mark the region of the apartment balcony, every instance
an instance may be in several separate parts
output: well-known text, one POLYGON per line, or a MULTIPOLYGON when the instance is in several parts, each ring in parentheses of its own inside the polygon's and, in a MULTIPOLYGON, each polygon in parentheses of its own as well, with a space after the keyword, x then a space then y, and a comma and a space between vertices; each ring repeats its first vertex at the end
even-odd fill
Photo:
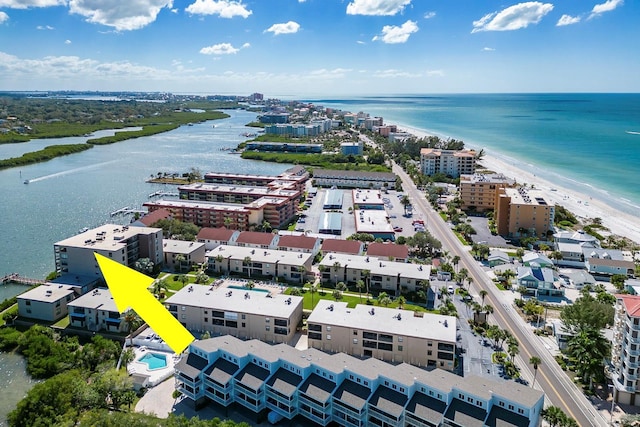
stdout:
POLYGON ((404 425, 404 417, 400 415, 399 419, 392 417, 384 412, 380 410, 376 407, 370 404, 369 407, 369 419, 374 418, 383 422, 379 424, 382 425, 397 426, 399 427, 404 425))
POLYGON ((333 407, 334 409, 334 413, 337 412, 341 412, 351 417, 358 419, 364 418, 361 412, 354 411, 354 410, 350 408, 347 404, 339 400, 334 399, 334 403, 333 407))

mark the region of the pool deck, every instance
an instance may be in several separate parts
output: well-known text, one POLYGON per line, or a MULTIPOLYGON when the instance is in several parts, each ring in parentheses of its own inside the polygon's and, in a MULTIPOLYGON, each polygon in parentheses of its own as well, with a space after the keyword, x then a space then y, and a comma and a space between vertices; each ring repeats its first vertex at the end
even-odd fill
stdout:
POLYGON ((127 365, 127 370, 129 374, 136 374, 148 377, 149 386, 153 387, 174 374, 174 367, 177 362, 177 356, 173 353, 148 348, 144 346, 139 347, 134 347, 134 352, 135 356, 134 361, 127 365), (150 370, 146 363, 138 361, 139 359, 150 352, 166 356, 167 366, 163 368, 150 370))

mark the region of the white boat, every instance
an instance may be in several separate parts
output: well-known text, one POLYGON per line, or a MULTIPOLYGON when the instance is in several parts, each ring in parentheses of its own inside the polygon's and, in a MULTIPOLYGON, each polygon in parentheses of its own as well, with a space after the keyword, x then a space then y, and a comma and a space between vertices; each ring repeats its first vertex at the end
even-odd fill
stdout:
POLYGON ((28 179, 24 181, 24 184, 29 184, 30 183, 30 179, 29 181, 28 179))

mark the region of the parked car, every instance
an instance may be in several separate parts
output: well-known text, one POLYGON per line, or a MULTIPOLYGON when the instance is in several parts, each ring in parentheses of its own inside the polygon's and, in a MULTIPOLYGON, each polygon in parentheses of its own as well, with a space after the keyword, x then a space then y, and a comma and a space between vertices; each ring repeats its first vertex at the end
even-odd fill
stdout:
POLYGON ((403 228, 398 226, 396 226, 393 228, 394 232, 402 232, 403 230, 403 228))

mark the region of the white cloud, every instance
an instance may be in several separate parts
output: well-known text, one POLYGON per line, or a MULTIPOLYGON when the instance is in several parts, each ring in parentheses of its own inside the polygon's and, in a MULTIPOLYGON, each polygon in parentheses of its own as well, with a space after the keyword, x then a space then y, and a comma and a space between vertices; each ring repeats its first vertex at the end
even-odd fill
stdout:
POLYGON ((580 22, 582 18, 578 16, 574 17, 571 16, 566 14, 563 14, 556 24, 556 26, 565 26, 575 24, 580 22))
POLYGON ((9 17, 5 12, 0 11, 0 24, 4 23, 4 22, 8 21, 9 17))
POLYGON ((537 24, 547 14, 553 10, 554 4, 537 2, 524 2, 506 8, 499 12, 490 13, 484 16, 479 20, 473 22, 473 28, 472 33, 483 31, 507 31, 525 28, 532 24, 537 24))
POLYGON ((373 37, 372 41, 382 40, 385 43, 390 44, 405 43, 408 39, 411 34, 417 32, 419 29, 415 21, 408 20, 401 26, 384 26, 382 30, 382 35, 373 37))
POLYGON ((387 16, 395 15, 398 13, 403 11, 405 7, 411 3, 411 0, 354 0, 347 5, 346 13, 350 15, 364 15, 387 16))
POLYGON ((67 44, 67 45, 72 43, 71 40, 68 39, 63 43, 67 44))
POLYGON ((495 49, 490 47, 484 47, 482 50, 482 51, 491 52, 491 51, 495 51, 495 49))
POLYGON ((296 33, 300 30, 300 25, 296 22, 292 21, 288 21, 290 22, 275 24, 273 25, 264 32, 271 32, 275 35, 296 33))
POLYGON ((241 1, 221 0, 197 0, 184 10, 190 14, 203 15, 218 15, 222 18, 232 18, 236 16, 240 16, 246 19, 249 16, 254 12, 248 9, 241 1))
POLYGON ((436 16, 436 12, 431 11, 424 14, 424 19, 430 19, 435 17, 436 16))
POLYGON ((325 69, 313 70, 307 74, 308 76, 316 79, 326 79, 345 78, 347 74, 352 71, 352 69, 336 68, 331 70, 325 69))
POLYGON ((604 2, 606 3, 597 4, 594 6, 588 18, 589 20, 603 13, 608 12, 615 10, 618 6, 622 6, 625 2, 622 0, 608 0, 604 2))
POLYGON ((44 26, 40 25, 36 27, 36 29, 41 30, 54 30, 54 27, 48 25, 44 26))
POLYGON ((49 7, 53 6, 66 5, 67 1, 65 0, 0 0, 0 8, 24 9, 42 7, 49 7))
POLYGON ((426 75, 428 77, 443 77, 445 74, 443 70, 427 70, 426 75))
POLYGON ((164 8, 172 9, 172 0, 129 0, 125 2, 118 0, 70 0, 69 4, 71 12, 81 15, 87 18, 87 22, 113 27, 118 31, 127 30, 134 30, 142 28, 155 21, 158 13, 164 8))
POLYGON ((212 55, 223 55, 234 54, 238 53, 241 49, 250 47, 250 44, 248 43, 243 44, 241 48, 235 48, 229 43, 222 43, 206 47, 203 47, 200 51, 201 54, 212 55))
POLYGON ((389 69, 385 70, 378 70, 373 73, 373 76, 379 78, 412 78, 421 77, 421 74, 417 73, 411 73, 400 70, 394 69, 389 69))
POLYGON ((363 45, 367 43, 365 41, 357 40, 356 43, 359 44, 363 45))

